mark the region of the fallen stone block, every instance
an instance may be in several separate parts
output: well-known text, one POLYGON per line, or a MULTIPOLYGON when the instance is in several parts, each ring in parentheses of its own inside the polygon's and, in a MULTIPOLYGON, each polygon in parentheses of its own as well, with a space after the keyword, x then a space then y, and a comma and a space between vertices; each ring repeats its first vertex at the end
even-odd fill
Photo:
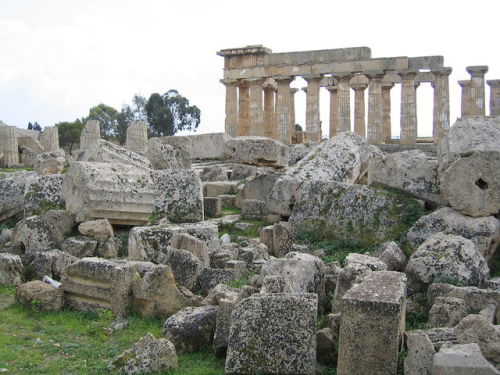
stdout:
POLYGON ((500 374, 500 372, 490 363, 483 356, 477 344, 471 343, 472 344, 455 345, 446 348, 442 348, 439 352, 434 355, 432 369, 432 375, 467 375, 471 374, 478 375, 491 375, 500 374))
POLYGON ((429 312, 428 326, 429 328, 442 327, 453 327, 459 323, 461 319, 468 315, 468 310, 465 302, 462 298, 442 297, 437 297, 429 312))
POLYGON ((37 179, 35 172, 20 171, 20 172, 10 173, 0 179, 0 222, 10 217, 17 215, 22 212, 26 191, 31 182, 37 179))
POLYGON ((205 197, 204 200, 204 213, 207 217, 212 218, 220 217, 222 214, 222 204, 221 200, 218 195, 217 197, 205 197))
POLYGON ((12 285, 16 286, 22 284, 25 278, 24 275, 24 267, 20 257, 17 255, 6 253, 0 253, 0 285, 12 285))
POLYGON ((100 125, 99 121, 95 120, 87 120, 80 136, 80 150, 83 151, 87 150, 93 143, 100 139, 100 125))
POLYGON ((95 141, 87 148, 81 161, 88 162, 94 162, 131 165, 140 169, 151 169, 152 166, 148 159, 141 155, 120 146, 114 144, 108 141, 103 140, 99 140, 95 141))
POLYGON ((191 166, 191 161, 186 157, 186 153, 176 146, 161 143, 158 138, 151 138, 148 142, 147 153, 147 157, 151 163, 153 168, 158 170, 169 169, 189 169, 191 166))
POLYGON ((203 184, 204 194, 202 194, 206 197, 216 197, 220 195, 225 195, 229 194, 231 195, 235 195, 242 189, 242 185, 237 181, 215 181, 213 182, 207 182, 203 184))
POLYGON ((433 358, 436 353, 434 349, 433 344, 427 334, 421 331, 411 331, 406 333, 406 337, 407 355, 404 361, 404 375, 429 375, 432 368, 433 358))
POLYGON ((38 280, 19 285, 16 289, 15 300, 19 303, 28 307, 41 311, 49 310, 50 311, 58 311, 62 309, 63 303, 63 292, 62 288, 57 288, 38 280))
POLYGON ((46 276, 53 278, 51 279, 61 280, 65 272, 65 269, 71 264, 79 260, 78 258, 57 249, 53 249, 51 250, 38 252, 27 254, 25 258, 27 280, 32 280, 36 279, 41 280, 46 276))
POLYGON ((283 174, 280 172, 275 172, 271 173, 264 173, 248 179, 245 183, 241 191, 238 192, 235 199, 235 206, 241 208, 244 200, 249 199, 255 199, 259 200, 266 201, 270 194, 276 181, 283 174))
POLYGON ((225 157, 231 161, 237 163, 247 164, 261 166, 286 167, 288 166, 288 147, 284 144, 278 141, 266 137, 248 136, 231 138, 226 142, 224 152, 225 157))
POLYGON ((249 199, 245 199, 242 203, 242 217, 247 219, 254 220, 261 220, 266 217, 269 213, 266 202, 265 200, 249 199))
POLYGON ((79 258, 90 257, 94 256, 95 251, 99 242, 89 237, 79 236, 75 237, 69 237, 64 240, 61 245, 62 251, 79 258))
POLYGON ((78 230, 82 235, 94 238, 96 240, 100 241, 104 241, 114 236, 114 232, 113 228, 110 223, 107 219, 101 219, 88 221, 82 223, 78 226, 78 230))
POLYGON ((60 149, 52 152, 45 152, 38 155, 35 162, 34 168, 38 175, 44 176, 49 175, 56 174, 60 174, 67 163, 65 154, 64 150, 60 149))

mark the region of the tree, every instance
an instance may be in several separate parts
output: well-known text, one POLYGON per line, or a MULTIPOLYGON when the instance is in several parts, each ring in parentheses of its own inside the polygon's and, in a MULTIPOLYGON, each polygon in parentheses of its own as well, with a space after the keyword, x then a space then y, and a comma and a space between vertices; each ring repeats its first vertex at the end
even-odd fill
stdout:
POLYGON ((145 108, 147 101, 145 97, 138 94, 136 94, 133 96, 131 109, 133 114, 134 120, 138 121, 142 121, 146 122, 147 120, 147 116, 145 108))
POLYGON ((162 96, 157 93, 151 94, 145 106, 145 110, 149 124, 149 131, 152 136, 161 136, 174 135, 177 131, 186 130, 196 130, 200 122, 200 110, 195 106, 190 106, 189 101, 175 90, 170 90, 162 96))
POLYGON ((132 109, 129 105, 125 104, 122 108, 118 115, 117 120, 116 139, 123 145, 126 141, 127 128, 133 120, 134 122, 134 113, 132 109))
POLYGON ((28 128, 29 130, 33 130, 41 132, 42 130, 42 129, 38 122, 35 122, 33 125, 30 121, 28 124, 28 128))
POLYGON ((29 121, 27 129, 29 130, 33 130, 33 124, 30 122, 29 121))
POLYGON ((74 144, 79 143, 80 139, 80 135, 82 131, 84 126, 84 121, 78 119, 73 122, 61 122, 54 125, 58 128, 60 146, 69 146, 69 152, 71 153, 74 144))
POLYGON ((301 125, 299 124, 295 124, 295 131, 303 131, 303 129, 301 125))
POLYGON ((118 123, 119 112, 112 107, 102 103, 94 107, 90 108, 89 114, 85 120, 98 120, 100 123, 100 128, 101 136, 106 139, 109 139, 116 135, 117 131, 118 123))

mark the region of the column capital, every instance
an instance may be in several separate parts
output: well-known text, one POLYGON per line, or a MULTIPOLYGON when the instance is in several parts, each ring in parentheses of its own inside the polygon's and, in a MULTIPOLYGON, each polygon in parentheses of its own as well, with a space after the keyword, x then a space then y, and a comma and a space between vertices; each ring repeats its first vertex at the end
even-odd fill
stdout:
POLYGON ((354 76, 354 72, 348 72, 344 73, 336 73, 332 76, 336 79, 339 80, 349 80, 354 76))
POLYGON ((395 84, 393 83, 395 82, 382 81, 382 89, 385 90, 389 90, 393 88, 395 84))
POLYGON ((461 80, 457 81, 459 85, 463 88, 464 87, 470 87, 471 83, 470 80, 461 80))
POLYGON ((291 83, 295 78, 294 76, 284 75, 279 75, 271 77, 278 83, 291 83))
POLYGON ((297 88, 290 88, 290 94, 293 95, 299 91, 299 89, 297 88))
POLYGON ((484 76, 488 71, 488 66, 483 65, 481 66, 470 66, 466 67, 466 71, 474 78, 475 77, 484 77, 484 76))
POLYGON ((418 71, 408 70, 401 70, 403 71, 398 71, 397 73, 403 81, 404 80, 414 80, 416 76, 418 73, 418 71))
POLYGON ((251 86, 259 85, 260 86, 265 82, 266 78, 262 77, 263 78, 247 78, 243 80, 243 81, 247 83, 251 86))
POLYGON ((419 82, 414 82, 414 85, 415 89, 419 87, 421 83, 419 82))
POLYGON ((496 80, 490 80, 486 81, 488 85, 492 88, 500 88, 500 79, 496 80))
POLYGON ((336 93, 337 91, 337 86, 326 86, 325 88, 331 93, 336 93))
POLYGON ((367 71, 363 73, 365 76, 371 80, 376 79, 381 79, 385 76, 385 72, 381 70, 378 70, 374 71, 367 71))
POLYGON ((356 91, 364 91, 368 86, 369 85, 361 83, 351 84, 351 88, 356 91))
POLYGON ((431 70, 431 73, 436 77, 445 76, 449 76, 452 72, 452 68, 450 67, 445 67, 439 70, 431 70))
POLYGON ((226 86, 236 85, 238 84, 238 80, 234 79, 221 79, 220 82, 226 86))
POLYGON ((267 80, 262 84, 264 90, 267 91, 275 91, 276 89, 276 84, 267 80))
POLYGON ((309 81, 318 81, 322 79, 323 75, 321 74, 305 74, 301 77, 309 83, 309 81))

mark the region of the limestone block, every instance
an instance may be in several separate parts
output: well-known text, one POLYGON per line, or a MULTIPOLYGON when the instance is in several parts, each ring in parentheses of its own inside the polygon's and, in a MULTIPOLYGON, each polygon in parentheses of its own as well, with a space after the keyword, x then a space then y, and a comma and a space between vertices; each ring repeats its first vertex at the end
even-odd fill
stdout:
POLYGON ((404 274, 392 271, 380 271, 368 274, 362 282, 356 285, 345 294, 342 300, 342 314, 339 337, 339 350, 337 371, 339 375, 366 374, 396 374, 399 340, 402 325, 404 328, 404 307, 406 292, 406 278, 404 274))
POLYGON ((289 166, 293 166, 299 162, 301 160, 315 148, 318 144, 314 142, 304 142, 306 143, 301 143, 289 146, 289 166))
POLYGON ((57 311, 62 309, 63 303, 63 292, 62 288, 56 288, 39 280, 35 280, 21 285, 16 288, 15 301, 21 304, 31 308, 36 304, 36 308, 42 311, 43 310, 57 311))
POLYGON ((100 218, 107 218, 112 224, 131 225, 139 225, 146 222, 154 209, 154 201, 158 195, 148 170, 125 164, 120 164, 89 162, 73 162, 64 177, 63 188, 63 196, 66 202, 66 207, 75 215, 77 223, 100 218))
POLYGON ((228 208, 235 207, 235 196, 233 195, 226 194, 222 194, 217 196, 221 201, 221 207, 224 208, 228 208))
POLYGON ((231 325, 225 367, 226 374, 298 374, 311 375, 315 373, 316 359, 316 338, 317 296, 313 294, 264 294, 243 299, 237 305, 232 314, 233 324, 231 325))
POLYGON ((174 345, 178 353, 190 353, 197 352, 211 346, 216 326, 216 319, 218 307, 214 306, 205 306, 201 307, 186 307, 170 317, 165 321, 163 333, 164 337, 171 341, 174 345))
POLYGON ((402 271, 406 264, 406 257, 404 253, 394 241, 390 241, 383 244, 379 250, 379 254, 378 258, 387 265, 387 271, 402 271))
POLYGON ((36 155, 45 152, 44 147, 38 140, 32 137, 28 136, 20 136, 22 137, 18 137, 18 142, 19 148, 23 148, 24 147, 29 149, 36 153, 36 155))
POLYGON ((266 246, 269 252, 269 253, 273 254, 273 226, 267 226, 263 228, 262 228, 260 232, 260 242, 266 246))
POLYGON ((402 190, 412 195, 417 198, 440 204, 442 202, 438 176, 438 164, 437 160, 426 156, 421 150, 410 150, 397 153, 387 154, 380 158, 372 159, 369 164, 368 173, 368 185, 391 187, 402 190))
POLYGON ((387 265, 383 262, 377 258, 365 254, 353 253, 349 253, 345 259, 346 266, 355 264, 363 266, 372 271, 383 271, 387 270, 387 265))
POLYGON ((174 274, 177 285, 193 290, 198 287, 198 279, 204 268, 200 260, 192 253, 186 250, 176 249, 169 246, 156 254, 156 255, 151 261, 158 264, 165 264, 170 266, 174 274))
POLYGON ((208 248, 206 242, 203 241, 187 233, 181 233, 179 234, 174 234, 170 241, 170 245, 175 248, 180 249, 186 250, 190 252, 198 258, 204 267, 210 267, 210 261, 208 253, 208 248))
POLYGON ((293 244, 294 234, 291 227, 289 223, 281 221, 272 225, 272 250, 270 250, 270 253, 277 257, 282 257, 290 252, 293 244))
POLYGON ((146 154, 148 146, 148 142, 147 123, 140 121, 134 121, 127 127, 126 142, 126 148, 131 151, 140 154, 146 154))
POLYGON ((153 183, 157 191, 154 202, 154 214, 166 219, 170 222, 175 223, 181 223, 198 222, 204 220, 203 209, 203 197, 201 183, 199 176, 193 170, 186 170, 178 169, 176 170, 156 170, 151 173, 153 183))
POLYGON ((10 173, 4 177, 0 177, 0 222, 10 217, 12 217, 20 213, 23 208, 24 200, 26 191, 31 182, 36 180, 36 173, 23 171, 21 172, 10 173))
POLYGON ((242 203, 242 217, 246 219, 255 220, 261 220, 266 217, 269 213, 266 202, 265 200, 251 199, 245 199, 242 203))
POLYGON ((24 275, 24 267, 20 257, 17 255, 6 253, 0 253, 0 285, 18 285, 22 284, 25 278, 24 275))
POLYGON ((432 375, 467 375, 471 374, 478 375, 491 375, 500 374, 500 372, 490 363, 483 356, 477 344, 471 343, 473 344, 454 345, 450 347, 443 348, 433 357, 432 375))
POLYGON ((109 259, 118 257, 119 253, 123 250, 123 245, 121 239, 117 237, 112 237, 104 241, 99 242, 95 254, 98 257, 105 258, 109 259))
POLYGON ((256 166, 234 163, 231 172, 230 180, 233 181, 238 181, 252 177, 256 176, 257 172, 257 168, 256 166))
POLYGON ((66 269, 66 274, 61 280, 65 295, 65 303, 67 306, 77 310, 92 311, 96 312, 99 309, 107 309, 120 316, 125 316, 130 305, 129 296, 131 291, 135 273, 134 267, 126 261, 122 260, 109 260, 98 258, 84 258, 70 265, 66 269))
POLYGON ((32 216, 18 222, 12 232, 12 243, 15 245, 23 245, 26 254, 47 250, 48 249, 59 248, 64 238, 62 232, 58 230, 56 226, 51 223, 43 216, 32 216))
POLYGON ((174 345, 168 339, 156 339, 150 332, 148 334, 135 343, 131 349, 126 350, 120 355, 112 361, 108 367, 109 371, 116 371, 121 374, 125 374, 129 375, 136 374, 145 374, 177 370, 177 356, 174 345))
POLYGON ((20 146, 21 153, 19 157, 20 157, 21 164, 25 166, 26 167, 34 167, 36 162, 36 158, 40 154, 28 147, 22 146, 20 146))
POLYGON ((162 143, 177 146, 186 151, 190 159, 223 159, 223 151, 226 143, 231 137, 224 133, 208 133, 206 134, 202 134, 186 136, 173 136, 161 137, 160 140, 162 143))
POLYGON ((140 169, 151 169, 152 166, 148 159, 134 152, 104 140, 99 140, 90 144, 81 161, 119 164, 124 164, 131 165, 140 169))
POLYGON ((51 250, 27 254, 25 259, 27 280, 32 280, 37 279, 42 280, 44 276, 48 276, 56 280, 60 280, 63 276, 67 267, 71 264, 79 260, 78 258, 57 249, 53 249, 51 250))
POLYGON ((294 293, 293 287, 290 279, 285 276, 281 275, 268 275, 263 278, 261 291, 260 292, 261 294, 284 293, 294 293))
POLYGON ((218 357, 223 357, 226 355, 230 330, 232 323, 232 313, 236 305, 237 301, 237 297, 228 299, 228 298, 219 299, 218 308, 216 319, 216 328, 214 333, 213 346, 215 352, 218 357))
POLYGON ((427 334, 421 331, 411 331, 406 333, 406 337, 407 355, 404 362, 404 375, 429 375, 432 367, 433 359, 435 352, 432 341, 430 339, 427 334))
POLYGON ((239 299, 242 295, 242 290, 237 288, 233 288, 221 283, 212 288, 208 294, 204 299, 202 305, 220 305, 220 301, 224 299, 229 300, 234 300, 239 299))
POLYGON ((205 268, 204 268, 198 279, 198 284, 199 290, 202 295, 208 295, 211 289, 215 287, 221 283, 229 283, 239 278, 241 275, 237 270, 231 269, 205 268))
POLYGON ((213 182, 208 182, 203 184, 204 188, 204 197, 216 197, 220 195, 226 194, 230 194, 234 195, 238 193, 243 187, 237 181, 217 181, 213 182))
POLYGON ((172 224, 147 227, 136 227, 132 228, 129 235, 128 254, 128 259, 138 261, 150 261, 157 255, 155 254, 170 245, 174 235, 186 233, 191 235, 207 243, 218 239, 218 228, 216 224, 205 222, 200 223, 184 224, 172 224))
POLYGON ((296 164, 285 172, 276 182, 268 199, 269 210, 273 213, 285 216, 290 216, 297 197, 301 189, 301 185, 306 181, 336 181, 352 184, 367 173, 369 159, 382 156, 381 151, 375 147, 367 144, 365 139, 352 133, 345 132, 322 143, 296 164))
POLYGON ((80 136, 80 150, 83 151, 87 150, 94 142, 100 139, 100 125, 99 121, 95 120, 88 120, 85 125, 80 136))
POLYGON ((317 332, 316 338, 317 344, 317 360, 318 362, 326 365, 336 363, 335 352, 335 347, 338 340, 338 336, 329 328, 323 328, 317 332))
POLYGON ((357 184, 351 185, 344 183, 320 181, 309 181, 302 184, 301 191, 296 197, 296 201, 289 222, 294 233, 314 233, 316 238, 335 241, 344 240, 354 241, 362 245, 369 245, 379 241, 390 241, 398 236, 398 230, 408 222, 412 220, 412 213, 419 210, 419 203, 412 199, 396 194, 392 194, 357 184), (331 228, 336 228, 332 232, 331 228))
POLYGON ((278 141, 265 137, 249 136, 232 138, 226 142, 224 152, 226 158, 233 162, 261 166, 286 167, 288 166, 288 147, 284 144, 278 141))
POLYGON ((221 200, 218 195, 217 197, 204 197, 204 213, 207 217, 212 218, 220 217, 222 214, 222 204, 221 200))
POLYGON ((342 305, 342 299, 345 294, 349 290, 356 284, 360 283, 366 275, 370 273, 371 271, 366 265, 358 263, 353 263, 339 270, 336 282, 334 293, 332 312, 339 312, 342 305))
POLYGON ((97 247, 97 241, 89 237, 79 236, 74 237, 69 237, 64 240, 61 245, 62 251, 79 258, 92 257, 97 247))
POLYGON ((473 218, 464 215, 448 207, 444 207, 422 217, 410 228, 405 237, 415 250, 428 238, 432 235, 441 232, 448 234, 452 234, 459 235, 472 241, 488 261, 496 251, 500 243, 500 221, 492 216, 477 218, 473 218))
POLYGON ((25 192, 23 212, 25 216, 36 215, 41 214, 47 211, 47 209, 58 208, 64 208, 65 206, 62 189, 64 175, 58 174, 51 174, 53 175, 40 176, 32 181, 26 188, 25 192))
POLYGON ((281 173, 277 172, 275 173, 264 173, 249 179, 245 183, 242 190, 236 195, 235 202, 236 207, 242 208, 242 204, 243 200, 248 199, 267 200, 267 198, 271 192, 276 181, 280 177, 281 173))
POLYGON ((158 138, 152 138, 148 141, 147 152, 147 157, 151 163, 153 168, 158 170, 167 169, 189 169, 191 166, 191 161, 186 156, 178 147, 161 143, 158 138))
POLYGON ((442 297, 437 297, 429 312, 428 328, 441 327, 454 327, 463 318, 468 315, 468 310, 465 302, 462 298, 442 297))
POLYGON ((44 176, 49 175, 56 174, 60 174, 66 164, 66 158, 64 150, 60 149, 50 152, 45 152, 38 155, 35 162, 34 168, 38 175, 44 176))
POLYGON ((424 289, 435 280, 444 277, 449 277, 469 285, 480 285, 488 279, 489 271, 488 265, 482 255, 471 241, 459 236, 441 233, 438 233, 428 238, 422 245, 420 245, 410 258, 405 271, 407 273, 412 291, 419 291, 424 289))
POLYGON ((104 241, 114 236, 114 231, 112 226, 107 219, 101 219, 88 221, 82 223, 78 226, 78 230, 82 235, 94 238, 96 240, 100 241, 104 241))
POLYGON ((3 156, 0 160, 0 167, 12 167, 18 165, 19 163, 18 142, 15 127, 0 127, 0 151, 2 151, 3 156))
POLYGON ((200 177, 202 181, 228 181, 227 173, 226 172, 222 167, 218 166, 214 166, 212 167, 205 167, 202 172, 201 171, 200 177))
POLYGON ((133 282, 132 287, 135 307, 141 316, 152 318, 165 318, 188 306, 193 306, 197 304, 195 300, 184 294, 178 289, 174 275, 170 267, 166 265, 156 265, 147 270, 141 278, 133 282))
POLYGON ((44 152, 57 152, 59 149, 59 135, 58 128, 54 126, 45 126, 43 131, 40 135, 40 140, 44 150, 44 152))

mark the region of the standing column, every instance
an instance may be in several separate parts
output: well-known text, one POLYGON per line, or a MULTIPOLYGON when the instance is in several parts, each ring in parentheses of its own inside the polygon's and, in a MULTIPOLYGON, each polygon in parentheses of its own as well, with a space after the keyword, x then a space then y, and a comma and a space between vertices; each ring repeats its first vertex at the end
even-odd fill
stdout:
POLYGON ((488 80, 487 82, 490 87, 490 116, 500 116, 500 80, 488 80))
POLYGON ((292 118, 291 113, 290 87, 290 83, 294 80, 294 76, 277 76, 273 78, 277 81, 277 96, 276 103, 277 125, 277 140, 278 140, 286 144, 291 144, 291 135, 289 131, 292 118))
POLYGON ((0 160, 0 166, 7 167, 11 167, 15 166, 19 164, 18 140, 15 128, 10 126, 3 127, 3 125, 0 129, 0 154, 4 153, 3 156, 0 160))
POLYGON ((335 136, 337 132, 338 124, 338 105, 337 86, 328 86, 327 89, 330 93, 330 107, 329 130, 329 138, 331 138, 335 136))
POLYGON ((220 80, 225 85, 226 89, 225 116, 225 133, 233 137, 237 136, 238 113, 237 92, 238 89, 236 80, 220 80))
POLYGON ((238 84, 239 92, 239 100, 238 119, 238 123, 237 136, 248 136, 250 132, 249 113, 249 88, 248 83, 244 81, 240 81, 238 84))
POLYGON ((370 144, 376 144, 381 143, 382 139, 382 86, 381 81, 384 75, 383 71, 364 74, 370 79, 369 84, 368 113, 368 135, 367 139, 370 144))
POLYGON ((466 68, 467 72, 471 75, 471 87, 470 110, 470 116, 485 116, 485 82, 484 78, 485 74, 488 70, 488 66, 470 66, 466 68))
POLYGON ((418 72, 407 71, 399 73, 401 80, 401 117, 400 144, 412 144, 416 143, 417 133, 416 108, 416 100, 415 77, 418 72))
POLYGON ((338 123, 337 132, 343 132, 351 130, 350 116, 350 80, 354 74, 351 73, 344 74, 340 74, 335 76, 338 81, 337 89, 338 101, 337 105, 338 109, 338 123))
POLYGON ((468 116, 470 115, 470 96, 471 98, 470 92, 471 82, 468 80, 460 80, 462 81, 458 81, 458 83, 461 87, 462 91, 461 92, 461 117, 468 116))
POLYGON ((249 98, 250 98, 249 108, 250 126, 250 130, 249 134, 252 136, 261 136, 263 133, 263 89, 262 84, 264 83, 264 79, 260 78, 255 78, 253 79, 248 79, 250 90, 249 98))
POLYGON ((268 82, 263 84, 264 94, 264 136, 269 138, 276 139, 276 131, 275 101, 275 93, 276 89, 274 85, 268 82))
POLYGON ((290 137, 293 141, 293 137, 294 135, 296 122, 295 109, 295 94, 300 90, 297 88, 290 88, 290 117, 291 115, 290 122, 290 126, 289 131, 290 137))
POLYGON ((445 68, 441 71, 432 72, 435 78, 431 85, 434 87, 434 100, 433 123, 433 134, 434 142, 437 143, 442 137, 444 133, 450 126, 450 116, 449 93, 449 76, 452 72, 452 68, 445 68))
POLYGON ((320 83, 322 76, 319 74, 315 75, 311 74, 302 76, 308 83, 306 94, 306 140, 319 143, 321 140, 320 109, 320 83))
POLYGON ((387 142, 391 140, 391 133, 392 135, 391 126, 391 100, 390 91, 394 86, 394 82, 382 82, 382 141, 387 142))
POLYGON ((366 137, 365 125, 365 97, 364 93, 367 86, 366 84, 356 84, 351 86, 355 92, 355 97, 354 120, 354 132, 362 137, 366 137))

